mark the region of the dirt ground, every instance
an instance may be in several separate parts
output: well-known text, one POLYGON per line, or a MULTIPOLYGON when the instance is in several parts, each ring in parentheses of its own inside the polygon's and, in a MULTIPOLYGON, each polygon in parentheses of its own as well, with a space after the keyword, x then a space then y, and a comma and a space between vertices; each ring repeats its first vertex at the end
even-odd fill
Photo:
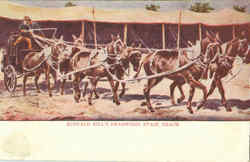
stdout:
MULTIPOLYGON (((151 91, 152 96, 151 97, 154 108, 156 108, 156 112, 152 113, 147 110, 146 106, 142 106, 145 101, 143 93, 144 84, 146 83, 146 79, 140 82, 130 83, 127 84, 127 90, 125 96, 120 99, 122 105, 116 106, 112 101, 112 94, 108 82, 104 81, 99 82, 97 91, 100 95, 100 99, 93 99, 93 105, 89 106, 87 103, 87 96, 82 99, 80 103, 75 103, 73 99, 73 89, 69 80, 66 86, 66 94, 62 96, 55 90, 53 90, 53 96, 51 99, 48 95, 46 85, 43 78, 40 79, 40 86, 43 91, 39 94, 35 91, 35 87, 33 82, 33 78, 30 78, 27 88, 27 96, 24 97, 22 91, 22 77, 18 81, 18 86, 14 96, 10 96, 5 87, 3 81, 3 73, 0 74, 0 119, 3 120, 250 120, 250 85, 249 81, 250 75, 250 65, 243 65, 241 71, 233 80, 228 83, 224 83, 227 98, 229 103, 232 107, 233 112, 226 112, 220 101, 220 96, 218 90, 216 89, 213 95, 209 98, 207 103, 203 109, 196 111, 196 106, 202 97, 202 93, 201 90, 196 90, 193 107, 196 113, 190 114, 187 110, 185 105, 188 97, 189 88, 187 84, 184 87, 186 98, 184 102, 176 105, 172 105, 170 99, 169 85, 170 85, 172 81, 165 79, 151 91)), ((234 67, 234 72, 240 69, 240 64, 234 67)), ((176 88, 176 100, 179 96, 179 92, 176 88)), ((208 86, 209 81, 202 81, 208 86)))

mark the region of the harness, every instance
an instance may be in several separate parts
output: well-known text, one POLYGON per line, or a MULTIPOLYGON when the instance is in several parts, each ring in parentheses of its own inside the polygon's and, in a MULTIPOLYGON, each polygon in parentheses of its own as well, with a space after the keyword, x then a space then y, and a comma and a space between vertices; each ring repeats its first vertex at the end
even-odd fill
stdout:
MULTIPOLYGON (((103 57, 103 59, 99 61, 102 62, 106 61, 107 57, 108 57, 107 48, 104 48, 100 50, 95 50, 92 52, 91 53, 88 61, 88 65, 91 65, 91 61, 95 58, 99 56, 102 57, 103 57)), ((80 53, 82 52, 84 51, 80 51, 80 53)))
POLYGON ((41 68, 41 66, 45 61, 49 60, 50 54, 51 56, 52 48, 53 47, 49 47, 47 48, 46 48, 40 52, 38 53, 40 54, 45 56, 45 57, 39 64, 34 67, 29 69, 25 67, 23 67, 24 70, 28 72, 32 72, 39 68, 40 66, 41 68))

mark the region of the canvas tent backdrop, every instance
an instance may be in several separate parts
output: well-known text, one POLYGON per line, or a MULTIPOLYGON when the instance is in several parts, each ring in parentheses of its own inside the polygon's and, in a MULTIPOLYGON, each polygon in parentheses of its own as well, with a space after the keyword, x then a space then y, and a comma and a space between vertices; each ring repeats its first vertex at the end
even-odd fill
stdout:
MULTIPOLYGON (((156 48, 160 49, 165 48, 177 48, 177 44, 179 44, 181 49, 187 47, 187 41, 194 43, 201 38, 204 38, 206 31, 220 32, 219 33, 223 42, 229 41, 243 29, 248 30, 248 40, 250 35, 250 15, 241 13, 227 9, 218 12, 208 13, 197 13, 189 11, 176 11, 167 13, 138 10, 104 10, 78 6, 77 7, 61 8, 57 9, 53 8, 42 8, 22 6, 11 3, 5 1, 0 3, 0 26, 2 30, 0 32, 0 45, 2 46, 6 45, 7 40, 11 32, 16 32, 23 16, 30 15, 34 21, 38 21, 42 28, 57 28, 56 38, 63 34, 65 41, 73 41, 72 34, 79 36, 83 31, 84 35, 83 39, 85 43, 93 45, 96 44, 105 44, 111 41, 110 35, 112 34, 116 35, 119 34, 122 40, 125 40, 127 45, 131 45, 134 41, 137 44, 142 44, 142 47, 149 48, 156 48), (177 43, 178 40, 178 36, 180 36, 179 43, 177 43), (178 23, 180 26, 180 30, 178 30, 178 23)), ((46 34, 51 35, 51 33, 47 33, 46 34)))

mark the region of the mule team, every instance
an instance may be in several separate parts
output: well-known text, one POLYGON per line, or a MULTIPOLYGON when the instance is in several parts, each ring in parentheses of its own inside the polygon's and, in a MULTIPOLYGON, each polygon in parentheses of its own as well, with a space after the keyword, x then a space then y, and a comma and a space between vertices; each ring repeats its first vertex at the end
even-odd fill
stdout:
MULTIPOLYGON (((135 78, 139 77, 140 72, 143 67, 147 76, 177 69, 195 60, 193 64, 187 68, 169 75, 148 79, 143 91, 146 99, 147 107, 151 112, 155 111, 150 102, 150 90, 165 78, 172 80, 173 82, 170 86, 170 92, 172 104, 176 103, 174 96, 176 86, 181 93, 181 97, 177 99, 178 104, 185 99, 185 96, 182 87, 186 82, 190 87, 189 96, 187 104, 187 109, 193 114, 192 101, 196 88, 202 89, 203 94, 203 98, 197 108, 199 109, 204 106, 208 98, 214 91, 217 86, 221 96, 222 102, 227 111, 232 111, 230 105, 226 102, 225 93, 222 82, 222 78, 229 74, 230 70, 233 68, 233 64, 237 56, 244 59, 249 57, 248 40, 242 35, 226 43, 225 51, 222 48, 222 42, 218 34, 211 34, 207 32, 206 37, 201 42, 201 50, 197 58, 190 58, 186 51, 172 50, 166 50, 146 51, 134 46, 129 47, 121 41, 120 36, 111 36, 111 42, 101 49, 90 49, 85 47, 81 39, 74 36, 74 46, 67 46, 61 39, 55 43, 49 43, 40 53, 31 52, 25 56, 22 67, 24 71, 28 72, 23 79, 23 92, 26 96, 25 84, 28 76, 35 76, 35 84, 38 92, 40 92, 37 82, 42 72, 45 72, 48 86, 49 96, 52 96, 49 75, 51 72, 56 82, 56 73, 59 74, 58 71, 66 73, 76 71, 73 75, 74 100, 79 103, 81 96, 80 83, 83 78, 88 77, 91 88, 87 103, 92 104, 92 97, 93 92, 98 99, 99 97, 96 91, 96 87, 99 80, 104 77, 107 78, 113 93, 113 102, 119 105, 119 99, 125 94, 125 83, 117 80, 123 80, 130 63, 132 64, 133 69, 136 73, 135 78), (200 82, 201 79, 208 79, 209 77, 212 81, 209 91, 205 85, 200 82), (85 70, 79 71, 79 69, 99 64, 102 65, 85 70), (120 83, 122 86, 122 90, 118 98, 117 91, 120 83), (33 69, 35 65, 41 65, 37 68, 33 69), (142 54, 146 54, 144 58, 142 60, 142 54), (42 63, 41 60, 47 60, 42 63)), ((61 83, 60 92, 63 96, 64 93, 64 85, 66 80, 65 77, 61 83)), ((45 39, 38 36, 34 35, 35 38, 41 41, 45 39)), ((85 95, 88 84, 85 84, 83 95, 85 95)))

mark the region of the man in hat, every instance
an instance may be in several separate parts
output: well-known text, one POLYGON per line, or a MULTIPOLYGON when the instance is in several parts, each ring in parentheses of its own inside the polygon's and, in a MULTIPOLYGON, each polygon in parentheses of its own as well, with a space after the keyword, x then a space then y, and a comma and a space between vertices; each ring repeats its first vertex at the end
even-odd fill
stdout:
POLYGON ((14 43, 14 47, 15 46, 20 43, 24 41, 27 42, 28 46, 28 49, 31 49, 32 48, 32 44, 31 39, 32 35, 31 32, 37 34, 41 36, 45 36, 44 35, 41 31, 38 30, 33 32, 32 29, 39 29, 40 27, 37 23, 33 22, 29 16, 25 16, 23 22, 19 27, 20 35, 16 40, 14 43))

